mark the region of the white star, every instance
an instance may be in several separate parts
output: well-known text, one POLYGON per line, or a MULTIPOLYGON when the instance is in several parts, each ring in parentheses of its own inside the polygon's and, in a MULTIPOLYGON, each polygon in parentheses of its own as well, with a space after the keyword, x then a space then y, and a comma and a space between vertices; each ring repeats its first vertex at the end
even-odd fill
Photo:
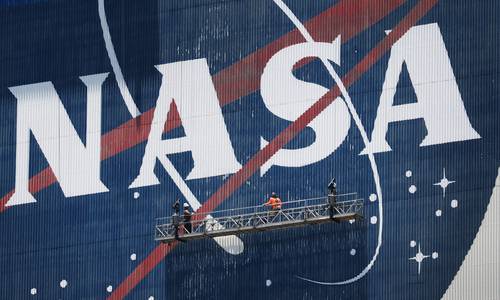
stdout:
POLYGON ((447 186, 450 184, 455 183, 455 181, 451 181, 446 178, 445 172, 445 168, 443 168, 443 178, 439 181, 441 182, 434 183, 433 185, 442 187, 443 193, 443 198, 445 198, 445 194, 447 186))
POLYGON ((431 257, 428 255, 424 255, 421 251, 420 244, 418 244, 418 251, 414 257, 408 259, 411 260, 415 260, 418 264, 418 274, 420 274, 421 268, 421 264, 425 258, 431 257))

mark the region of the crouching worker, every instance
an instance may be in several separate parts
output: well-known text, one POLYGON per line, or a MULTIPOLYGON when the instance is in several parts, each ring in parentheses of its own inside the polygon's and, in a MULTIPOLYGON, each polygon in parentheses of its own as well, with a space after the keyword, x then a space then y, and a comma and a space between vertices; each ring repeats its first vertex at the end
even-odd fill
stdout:
POLYGON ((269 216, 272 218, 277 215, 282 206, 282 202, 278 196, 273 192, 271 196, 267 202, 263 205, 270 207, 270 209, 269 216))

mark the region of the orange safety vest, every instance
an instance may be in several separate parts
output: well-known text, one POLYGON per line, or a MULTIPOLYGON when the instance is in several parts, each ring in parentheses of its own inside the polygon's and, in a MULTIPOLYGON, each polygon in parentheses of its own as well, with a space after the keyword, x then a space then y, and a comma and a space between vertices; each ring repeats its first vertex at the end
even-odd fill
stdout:
POLYGON ((269 198, 268 202, 265 203, 266 206, 271 206, 273 210, 281 209, 282 203, 280 199, 279 198, 275 198, 271 197, 272 198, 269 198))

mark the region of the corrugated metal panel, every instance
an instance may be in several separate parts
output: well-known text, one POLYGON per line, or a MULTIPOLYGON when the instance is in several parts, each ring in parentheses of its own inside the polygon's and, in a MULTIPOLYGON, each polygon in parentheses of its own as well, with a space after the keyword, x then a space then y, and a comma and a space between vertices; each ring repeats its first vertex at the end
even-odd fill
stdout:
POLYGON ((252 299, 499 299, 498 189, 499 143, 499 5, 496 1, 409 0, 225 1, 198 0, 180 1, 74 0, 66 1, 8 1, 0 4, 0 160, 2 168, 0 175, 0 298, 92 299, 128 297, 134 299, 252 299), (353 223, 329 224, 242 235, 220 241, 202 240, 169 247, 153 242, 154 218, 172 215, 173 200, 180 198, 202 212, 262 204, 272 191, 285 200, 323 196, 331 177, 337 178, 339 192, 357 192, 365 201, 365 220, 353 223), (338 73, 347 89, 340 93, 335 87, 334 72, 338 73))

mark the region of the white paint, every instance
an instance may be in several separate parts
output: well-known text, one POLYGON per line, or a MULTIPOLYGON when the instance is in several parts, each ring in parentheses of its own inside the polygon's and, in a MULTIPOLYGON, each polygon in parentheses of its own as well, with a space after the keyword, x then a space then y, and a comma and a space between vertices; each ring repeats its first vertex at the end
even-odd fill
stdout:
MULTIPOLYGON (((237 161, 230 141, 208 67, 206 59, 199 59, 190 61, 160 65, 156 66, 163 76, 146 148, 139 174, 128 188, 134 188, 159 184, 159 180, 154 173, 154 167, 157 160, 161 163, 189 204, 195 211, 202 206, 166 155, 170 154, 191 151, 194 163, 194 167, 186 179, 195 179, 227 174, 235 172, 242 167, 237 161), (187 137, 166 140, 161 139, 171 102, 175 101, 187 137)), ((244 250, 244 244, 237 236, 232 236, 217 237, 213 239, 227 252, 234 255, 241 254, 244 250)), ((208 214, 207 219, 213 218, 208 214)))
MULTIPOLYGON (((362 271, 353 277, 340 282, 322 282, 313 280, 299 276, 295 276, 299 279, 322 285, 343 285, 355 282, 364 277, 371 269, 376 261, 382 245, 383 221, 383 203, 382 192, 378 170, 373 153, 368 153, 369 160, 379 201, 378 205, 380 220, 379 228, 377 238, 377 245, 374 254, 369 262, 362 271)), ((328 71, 330 75, 336 83, 340 90, 351 115, 359 131, 365 146, 368 145, 369 141, 365 130, 360 118, 342 81, 336 72, 326 58, 320 57, 321 61, 328 71)), ((308 43, 315 43, 312 37, 304 26, 282 0, 273 0, 294 24, 308 43)))
POLYGON ((411 242, 410 240, 410 247, 413 248, 416 246, 416 241, 412 240, 411 242))
POLYGON ((351 249, 350 252, 351 257, 352 256, 356 255, 356 249, 351 249))
POLYGON ((411 185, 408 190, 409 192, 409 193, 413 194, 417 191, 417 187, 415 185, 411 185))
POLYGON ((437 217, 443 216, 442 215, 442 211, 438 209, 438 210, 435 211, 436 218, 437 217))
POLYGON ((130 255, 130 259, 131 261, 135 261, 137 259, 137 255, 134 253, 133 253, 130 255))
POLYGON ((154 173, 155 162, 169 154, 191 151, 194 166, 186 179, 195 179, 234 173, 242 167, 236 159, 222 114, 206 60, 202 59, 195 60, 178 62, 156 66, 163 77, 147 143, 139 174, 128 188, 135 188, 159 184, 159 180, 154 173), (162 141, 162 133, 172 101, 176 103, 186 136, 162 141))
POLYGON ((373 202, 377 200, 377 195, 372 193, 371 195, 370 193, 369 199, 372 203, 373 202))
POLYGON ((439 26, 434 23, 413 27, 400 39, 392 47, 385 79, 370 144, 360 154, 383 152, 392 150, 386 140, 386 136, 389 123, 423 118, 428 133, 419 146, 427 146, 481 138, 479 134, 473 129, 466 112, 439 26), (398 105, 393 105, 398 82, 404 62, 405 63, 417 98, 417 103, 398 105))
POLYGON ((267 279, 266 282, 266 286, 268 287, 272 285, 272 281, 269 279, 267 279))
POLYGON ((110 33, 108 24, 107 22, 105 9, 104 0, 98 0, 98 10, 100 21, 101 28, 103 33, 103 37, 105 44, 106 49, 115 77, 118 86, 123 99, 128 110, 131 115, 135 118, 141 114, 132 97, 129 90, 123 75, 115 52, 110 33))
POLYGON ((62 288, 66 288, 68 284, 67 280, 64 279, 60 281, 60 287, 62 288))
POLYGON ((107 292, 110 293, 113 291, 113 287, 110 285, 108 285, 106 289, 107 292))
POLYGON ((409 178, 412 176, 412 171, 411 170, 407 170, 405 174, 406 177, 409 178))
POLYGON ((17 99, 16 164, 16 173, 15 192, 5 206, 10 206, 37 202, 28 189, 29 173, 30 134, 32 133, 48 163, 55 175, 65 196, 70 197, 105 192, 109 191, 100 179, 101 119, 101 92, 102 84, 108 75, 108 73, 99 74, 79 77, 87 88, 87 113, 86 146, 80 139, 52 83, 48 82, 19 86, 8 88, 17 99))
POLYGON ((354 224, 355 223, 355 219, 350 219, 349 222, 350 224, 354 224))
MULTIPOLYGON (((307 57, 324 57, 340 65, 340 37, 333 44, 327 43, 300 43, 282 49, 272 56, 265 66, 261 79, 261 94, 265 105, 270 112, 282 119, 293 121, 330 90, 317 84, 299 80, 293 75, 293 68, 296 63, 307 57)), ((313 143, 300 149, 281 149, 262 165, 260 171, 262 177, 272 166, 293 167, 302 167, 322 160, 331 154, 340 146, 347 136, 350 125, 350 117, 348 109, 344 102, 339 98, 313 119, 307 127, 314 129, 315 139, 313 143)), ((269 143, 261 136, 261 150, 269 143)))
POLYGON ((133 194, 133 198, 136 199, 138 199, 140 197, 140 193, 138 192, 134 192, 133 194))
MULTIPOLYGON (((201 206, 200 202, 197 199, 175 168, 167 156, 161 156, 159 160, 178 188, 181 193, 194 211, 198 210, 201 206)), ((224 250, 230 254, 234 255, 241 254, 244 250, 244 245, 242 241, 238 237, 234 235, 229 236, 215 237, 214 239, 224 250)), ((212 227, 217 228, 224 228, 217 221, 213 220, 212 227)), ((207 215, 206 219, 213 219, 212 215, 207 215)))
POLYGON ((153 300, 156 299, 152 296, 151 296, 147 299, 149 300, 153 300))
POLYGON ((445 168, 443 168, 443 178, 438 182, 433 184, 433 185, 441 187, 443 192, 443 198, 445 198, 446 190, 447 187, 451 184, 455 183, 455 181, 450 181, 446 176, 445 168))
POLYGON ((500 236, 497 231, 500 227, 500 169, 499 167, 495 185, 493 189, 487 209, 476 236, 457 273, 442 298, 443 300, 464 299, 500 299, 500 290, 498 284, 500 281, 500 236))
POLYGON ((424 255, 421 250, 420 243, 418 246, 418 251, 414 257, 409 258, 409 260, 413 260, 417 262, 418 264, 418 273, 420 276, 421 270, 421 265, 424 260, 425 259, 429 257, 429 255, 424 255))
POLYGON ((450 206, 453 208, 457 208, 458 206, 458 201, 455 199, 451 201, 450 206))
POLYGON ((372 216, 370 219, 370 223, 372 224, 376 224, 378 219, 377 216, 372 216))
POLYGON ((36 288, 32 288, 30 291, 31 295, 36 295, 37 293, 37 289, 36 288))
POLYGON ((439 256, 438 252, 433 252, 432 255, 432 259, 437 259, 439 256))

